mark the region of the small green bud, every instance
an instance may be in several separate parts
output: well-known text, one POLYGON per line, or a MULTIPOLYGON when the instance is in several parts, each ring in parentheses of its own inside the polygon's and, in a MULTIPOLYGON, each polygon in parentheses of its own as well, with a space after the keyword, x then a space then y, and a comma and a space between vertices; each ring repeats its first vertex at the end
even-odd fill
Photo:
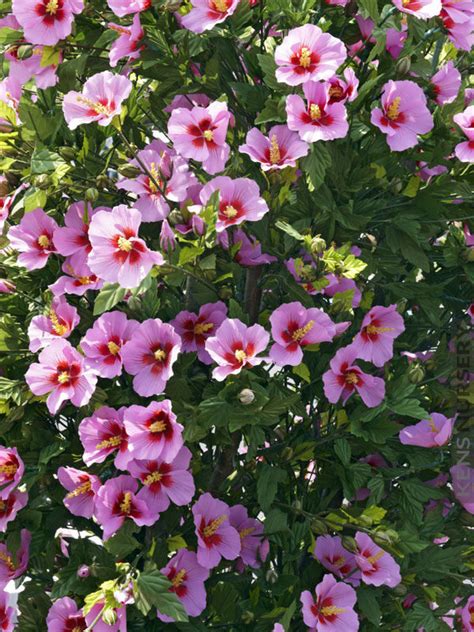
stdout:
POLYGON ((404 57, 400 59, 399 59, 396 65, 396 73, 400 75, 406 75, 410 70, 411 66, 411 62, 410 57, 404 57))
POLYGON ((16 55, 18 59, 23 60, 25 60, 33 56, 34 51, 34 47, 30 44, 23 44, 18 47, 16 55))
POLYGON ((118 168, 118 172, 122 175, 128 178, 134 178, 138 176, 143 173, 139 168, 133 165, 127 163, 127 164, 122 165, 118 168))
POLYGON ((171 226, 175 226, 176 225, 184 222, 184 218, 182 214, 179 210, 175 209, 176 210, 171 211, 167 219, 171 226))
POLYGON ((86 201, 93 203, 94 202, 98 199, 99 195, 99 191, 95 188, 91 187, 86 190, 85 195, 85 197, 84 195, 86 201))
POLYGON ((32 184, 37 188, 41 190, 45 190, 47 189, 51 186, 52 182, 50 177, 46 174, 41 174, 37 176, 35 176, 32 180, 32 184))
POLYGON ((250 624, 254 619, 255 618, 253 613, 252 612, 247 610, 242 613, 242 621, 246 624, 250 624))
POLYGON ((393 590, 395 595, 400 596, 404 596, 406 595, 408 591, 406 586, 403 584, 398 584, 393 590))
POLYGON ((63 146, 65 147, 60 147, 58 151, 61 157, 65 159, 67 161, 71 161, 75 159, 76 154, 75 150, 71 147, 67 146, 63 146))
POLYGON ((233 295, 233 291, 231 287, 229 286, 225 286, 219 289, 219 297, 224 300, 231 298, 233 295))
POLYGON ((323 535, 328 533, 328 529, 326 525, 323 521, 315 519, 316 520, 313 520, 311 524, 311 528, 313 532, 319 535, 323 535))
POLYGON ((322 255, 325 250, 327 246, 326 242, 320 235, 316 235, 311 241, 311 252, 316 255, 322 255))
POLYGON ((418 363, 413 363, 408 370, 408 377, 409 381, 413 384, 418 384, 424 379, 425 375, 425 370, 423 366, 418 363))
POLYGON ((241 404, 245 405, 249 405, 253 403, 255 399, 255 395, 253 391, 250 389, 245 388, 239 393, 238 398, 241 404))
POLYGON ((351 536, 343 536, 342 539, 342 543, 344 547, 345 548, 349 551, 353 553, 355 553, 358 551, 358 547, 356 542, 354 538, 351 536))

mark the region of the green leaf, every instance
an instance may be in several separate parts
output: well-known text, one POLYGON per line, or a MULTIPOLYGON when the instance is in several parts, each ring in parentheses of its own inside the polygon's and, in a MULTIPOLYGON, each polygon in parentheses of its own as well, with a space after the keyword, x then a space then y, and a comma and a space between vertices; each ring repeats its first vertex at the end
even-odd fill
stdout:
POLYGON ((52 65, 58 65, 60 62, 60 58, 61 56, 59 47, 58 49, 51 46, 44 46, 40 63, 40 67, 46 67, 52 65))
POLYGON ((117 559, 122 560, 135 550, 142 546, 132 534, 136 532, 140 529, 132 522, 128 520, 113 537, 104 542, 104 546, 109 553, 117 558, 117 559))
POLYGON ((0 30, 0 45, 7 45, 16 42, 20 39, 20 35, 18 31, 7 27, 2 27, 0 30))
POLYGON ((66 447, 68 446, 68 442, 64 441, 60 443, 56 442, 46 446, 41 450, 38 461, 40 465, 45 465, 49 463, 49 461, 60 454, 65 451, 66 447))
POLYGON ((305 382, 310 383, 311 381, 310 371, 307 365, 303 363, 302 363, 297 366, 293 367, 292 372, 292 373, 296 375, 305 381, 305 382))
POLYGON ((258 54, 257 57, 261 68, 263 72, 264 82, 269 88, 281 91, 285 88, 276 79, 275 73, 277 66, 275 62, 273 54, 258 54))
POLYGON ((438 620, 433 613, 433 611, 427 606, 417 601, 414 604, 408 613, 407 617, 403 628, 404 632, 413 632, 421 628, 426 632, 437 632, 439 629, 438 620))
POLYGON ((46 205, 47 199, 47 192, 43 190, 37 189, 31 186, 26 193, 23 200, 25 212, 29 212, 37 208, 42 208, 46 205))
POLYGON ((259 124, 271 122, 285 122, 287 117, 285 107, 285 97, 283 97, 278 100, 268 100, 265 106, 255 120, 255 124, 259 124))
POLYGON ((294 228, 286 222, 279 220, 275 222, 275 227, 281 230, 290 236, 297 240, 302 241, 306 238, 302 235, 294 228))
POLYGON ((264 463, 260 471, 260 475, 257 482, 257 494, 258 502, 263 511, 267 511, 270 507, 275 497, 279 483, 286 481, 287 476, 285 471, 277 467, 273 467, 264 463))
POLYGON ((9 106, 5 101, 0 101, 0 118, 7 120, 11 125, 16 126, 17 117, 14 109, 9 106))
POLYGON ((307 175, 313 187, 316 188, 320 187, 324 182, 326 171, 331 164, 331 157, 323 142, 317 142, 313 144, 310 154, 302 160, 301 166, 307 175))
POLYGON ((373 587, 369 587, 361 586, 357 591, 357 602, 358 608, 361 612, 374 626, 379 627, 380 621, 382 615, 380 607, 376 597, 375 591, 373 587))
POLYGON ((194 262, 197 258, 199 256, 205 251, 205 248, 201 246, 186 246, 180 251, 179 256, 179 265, 182 266, 187 263, 194 262))
POLYGON ((351 458, 351 447, 348 441, 344 438, 335 440, 334 446, 335 452, 339 459, 343 465, 349 465, 351 458))
POLYGON ((369 17, 376 22, 380 19, 377 0, 358 0, 358 5, 363 16, 365 18, 369 17))
POLYGON ((95 299, 93 314, 95 315, 99 315, 111 309, 123 299, 126 293, 126 289, 116 284, 105 284, 104 286, 95 299))
POLYGON ((390 401, 388 404, 389 409, 394 413, 404 416, 411 417, 417 419, 429 419, 429 413, 424 409, 423 409, 418 400, 414 399, 407 399, 402 401, 391 403, 390 401))
POLYGON ((140 573, 135 584, 135 594, 136 604, 140 611, 146 615, 153 608, 157 608, 161 613, 173 618, 176 622, 187 622, 189 619, 181 602, 174 592, 169 592, 172 583, 157 570, 147 573, 140 573))

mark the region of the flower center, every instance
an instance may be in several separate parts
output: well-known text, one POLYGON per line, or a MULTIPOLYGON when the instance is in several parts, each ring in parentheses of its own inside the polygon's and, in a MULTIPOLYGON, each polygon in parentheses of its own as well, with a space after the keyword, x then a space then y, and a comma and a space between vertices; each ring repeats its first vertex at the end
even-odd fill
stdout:
POLYGON ((401 97, 396 97, 389 106, 386 111, 386 116, 391 120, 396 120, 399 116, 400 112, 399 111, 399 107, 401 99, 401 97))
POLYGON ((255 528, 254 527, 250 527, 248 528, 243 530, 239 532, 240 538, 242 539, 252 534, 255 530, 255 528))
POLYGON ((11 476, 15 474, 16 473, 18 468, 17 465, 13 464, 6 464, 0 466, 0 473, 6 474, 7 476, 11 476))
POLYGON ((115 356, 116 355, 120 352, 120 346, 114 342, 113 341, 109 341, 107 345, 107 347, 110 353, 115 356))
POLYGON ((184 568, 179 571, 171 581, 172 585, 176 588, 180 586, 183 582, 186 575, 186 568, 185 570, 184 568))
POLYGON ((318 120, 322 116, 320 107, 316 104, 311 104, 310 107, 310 116, 312 120, 318 120))
POLYGON ((247 359, 247 355, 245 351, 242 349, 238 349, 240 350, 236 350, 234 354, 236 359, 241 363, 242 363, 247 359))
POLYGON ((387 327, 379 327, 372 324, 371 324, 366 327, 366 332, 370 335, 383 333, 388 332, 393 330, 393 328, 387 327))
POLYGON ((49 316, 52 326, 53 331, 59 336, 61 336, 68 332, 68 327, 65 325, 60 323, 57 314, 51 308, 49 316))
POLYGON ((313 328, 314 324, 314 320, 310 320, 304 327, 297 329, 293 332, 292 337, 293 341, 298 342, 302 340, 309 331, 313 328))
POLYGON ((427 420, 431 431, 434 433, 438 433, 438 430, 432 418, 431 417, 427 420))
POLYGON ((213 139, 213 131, 211 130, 206 130, 203 132, 203 136, 206 141, 212 141, 213 139))
POLYGON ((149 431, 153 433, 159 433, 165 431, 167 427, 167 423, 164 421, 159 419, 151 423, 149 427, 149 431))
POLYGON ((49 15, 54 15, 57 13, 59 6, 59 0, 49 0, 45 8, 46 13, 51 14, 49 15))
POLYGON ((156 349, 158 350, 154 351, 154 356, 155 360, 160 361, 164 361, 166 357, 166 353, 165 351, 161 349, 156 349))
POLYGON ((304 45, 301 49, 299 57, 299 62, 300 66, 304 68, 308 68, 311 64, 311 52, 309 48, 305 46, 304 45))
POLYGON ((338 85, 334 85, 330 87, 329 92, 329 96, 335 98, 341 98, 343 95, 343 89, 338 85))
POLYGON ((207 538, 213 536, 224 521, 227 520, 227 515, 221 515, 208 524, 203 530, 203 535, 207 538))
POLYGON ((276 164, 280 162, 281 160, 281 155, 277 137, 275 136, 277 135, 272 135, 270 141, 270 160, 271 164, 276 164))
POLYGON ((73 498, 88 493, 91 489, 91 482, 89 478, 88 480, 83 483, 74 489, 74 490, 67 494, 67 498, 73 498))
POLYGON ((153 179, 149 179, 149 188, 152 193, 156 193, 159 189, 153 181, 154 180, 162 189, 163 187, 163 182, 160 176, 161 174, 159 168, 155 162, 152 162, 150 168, 150 173, 153 179))
POLYGON ((102 441, 96 445, 96 450, 100 450, 112 447, 114 448, 119 446, 120 445, 122 441, 122 437, 120 435, 116 435, 102 441))
POLYGON ((152 473, 146 476, 146 477, 143 481, 144 485, 149 486, 153 484, 154 483, 159 482, 162 478, 162 474, 158 471, 156 471, 152 473))
POLYGON ((83 632, 83 628, 79 627, 80 626, 75 626, 72 631, 73 632, 83 632))
POLYGON ((37 241, 38 245, 42 248, 47 248, 49 247, 51 242, 49 238, 46 234, 41 234, 43 235, 40 235, 37 241))
POLYGON ((6 508, 6 503, 2 500, 0 500, 0 512, 4 512, 6 508))
POLYGON ((328 617, 336 615, 345 612, 345 608, 340 608, 336 606, 330 605, 332 606, 326 606, 320 609, 320 614, 324 617, 328 617))
POLYGON ((237 209, 236 209, 231 205, 227 205, 223 213, 226 217, 230 219, 235 217, 238 213, 237 209))
POLYGON ((117 25, 109 23, 108 28, 115 31, 119 33, 119 34, 131 36, 131 30, 122 26, 117 25))
POLYGON ((15 571, 15 566, 12 560, 12 557, 6 553, 2 552, 0 552, 0 560, 4 562, 11 571, 15 571))
POLYGON ((120 250, 125 252, 129 252, 133 249, 133 245, 130 239, 128 239, 122 236, 120 236, 117 241, 117 245, 120 250))
POLYGON ((63 371, 59 373, 57 377, 57 380, 59 384, 65 384, 70 381, 70 376, 68 372, 67 371, 63 371))
POLYGON ((376 562, 382 558, 385 553, 382 549, 379 551, 374 555, 367 558, 367 560, 370 564, 375 565, 376 562))
POLYGON ((359 381, 359 379, 358 375, 354 372, 350 372, 345 375, 345 380, 346 384, 351 385, 357 385, 359 381))
POLYGON ((132 496, 131 492, 128 491, 124 493, 122 501, 119 506, 122 513, 129 515, 131 511, 131 506, 132 496))
POLYGON ((214 326, 214 324, 212 323, 197 323, 194 327, 194 334, 198 335, 202 335, 207 332, 211 330, 214 326))
POLYGON ((99 102, 95 102, 92 100, 87 98, 82 95, 78 95, 76 100, 80 103, 84 103, 97 114, 108 116, 112 115, 113 109, 109 105, 105 105, 99 102))
POLYGON ((91 283, 91 278, 87 276, 85 277, 78 277, 77 279, 81 285, 87 285, 91 283))

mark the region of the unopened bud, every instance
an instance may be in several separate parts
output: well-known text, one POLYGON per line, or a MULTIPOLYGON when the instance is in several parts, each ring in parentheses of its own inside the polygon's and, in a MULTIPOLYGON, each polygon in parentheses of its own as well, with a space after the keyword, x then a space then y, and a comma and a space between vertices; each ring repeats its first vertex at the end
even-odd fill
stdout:
POLYGON ((268 583, 275 584, 278 580, 278 576, 277 572, 273 569, 269 569, 266 574, 266 580, 268 583))
POLYGON ((246 624, 250 624, 254 619, 254 614, 250 611, 247 610, 242 613, 242 621, 246 624))
POLYGON ((128 178, 135 178, 143 173, 140 169, 135 166, 131 164, 127 163, 127 164, 122 165, 118 168, 118 172, 122 175, 128 178))
POLYGON ((418 363, 413 363, 408 370, 408 377, 409 381, 413 384, 418 384, 424 379, 425 375, 425 370, 423 366, 418 363))
POLYGON ((404 596, 406 595, 408 591, 406 586, 404 584, 400 583, 393 589, 395 594, 398 596, 404 596))
POLYGON ((185 221, 183 216, 181 212, 179 210, 175 209, 169 214, 168 219, 169 222, 171 226, 175 226, 175 225, 183 223, 185 221))
POLYGON ((113 609, 107 608, 102 615, 102 621, 108 625, 112 626, 116 623, 117 619, 117 615, 115 610, 113 609))
POLYGON ((16 55, 18 59, 23 60, 25 60, 33 56, 34 51, 34 47, 30 44, 23 44, 18 47, 16 55))
POLYGON ((98 199, 99 195, 99 191, 95 188, 91 187, 86 190, 85 195, 84 197, 86 201, 93 203, 94 202, 98 199))
POLYGON ((233 292, 232 288, 228 286, 224 286, 219 289, 219 296, 220 298, 225 300, 230 298, 233 296, 233 292))
POLYGON ((104 174, 100 174, 96 179, 96 187, 99 189, 111 188, 114 186, 114 182, 107 176, 104 174))
POLYGON ((315 519, 311 523, 311 528, 314 533, 323 535, 328 533, 328 529, 326 525, 323 521, 315 519))
POLYGON ((49 188, 49 187, 52 183, 51 178, 46 174, 41 174, 37 176, 35 176, 32 180, 32 184, 37 188, 41 190, 45 190, 49 188))
POLYGON ((398 542, 399 538, 398 534, 394 530, 388 529, 384 531, 379 531, 374 534, 373 538, 375 542, 381 546, 389 545, 398 542))
POLYGON ((59 148, 58 152, 62 158, 66 160, 66 161, 70 161, 74 160, 76 153, 74 149, 71 147, 65 146, 59 148))
POLYGON ((0 198, 2 198, 8 195, 9 191, 10 188, 7 180, 1 180, 0 183, 0 198))
POLYGON ((404 57, 400 59, 399 59, 396 65, 396 70, 397 74, 402 75, 406 75, 410 70, 411 66, 411 62, 410 57, 404 57))
POLYGON ((250 405, 255 399, 255 395, 253 391, 251 389, 245 388, 239 393, 238 398, 241 404, 246 405, 250 405))
POLYGON ((356 542, 354 538, 350 536, 343 536, 342 539, 342 543, 344 548, 350 552, 355 553, 358 551, 358 547, 356 542))
POLYGON ((311 251, 313 254, 320 255, 325 251, 327 245, 325 240, 319 235, 318 235, 312 239, 311 244, 311 251))

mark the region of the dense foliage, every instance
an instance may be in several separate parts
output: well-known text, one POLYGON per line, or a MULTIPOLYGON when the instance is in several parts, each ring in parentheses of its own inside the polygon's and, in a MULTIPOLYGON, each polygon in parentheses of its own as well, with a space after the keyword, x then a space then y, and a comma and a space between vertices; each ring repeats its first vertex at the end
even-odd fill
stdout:
POLYGON ((474 484, 473 437, 469 434, 472 253, 474 114, 469 87, 474 10, 469 2, 450 0, 200 0, 182 1, 15 0, 3 3, 0 25, 4 78, 0 83, 0 222, 3 227, 0 260, 0 444, 0 568, 2 629, 22 632, 200 630, 263 631, 474 630, 474 600, 472 596, 474 484))

